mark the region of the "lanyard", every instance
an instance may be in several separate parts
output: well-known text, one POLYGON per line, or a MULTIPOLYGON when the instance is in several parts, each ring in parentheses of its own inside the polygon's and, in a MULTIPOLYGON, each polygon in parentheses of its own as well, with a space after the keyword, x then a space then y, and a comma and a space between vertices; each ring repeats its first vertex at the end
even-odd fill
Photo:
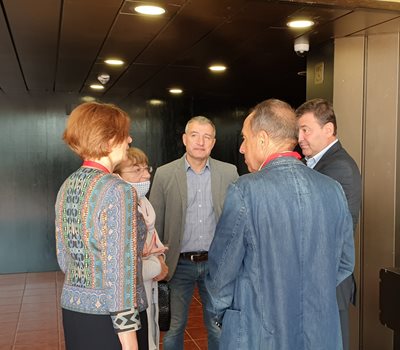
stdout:
POLYGON ((269 156, 260 167, 261 170, 264 166, 265 166, 271 161, 277 158, 286 157, 292 157, 296 158, 300 160, 301 158, 300 154, 297 152, 293 152, 285 152, 275 153, 269 156))
POLYGON ((109 173, 111 172, 106 168, 106 167, 99 163, 92 161, 85 160, 82 165, 83 166, 88 167, 95 168, 104 172, 109 173))

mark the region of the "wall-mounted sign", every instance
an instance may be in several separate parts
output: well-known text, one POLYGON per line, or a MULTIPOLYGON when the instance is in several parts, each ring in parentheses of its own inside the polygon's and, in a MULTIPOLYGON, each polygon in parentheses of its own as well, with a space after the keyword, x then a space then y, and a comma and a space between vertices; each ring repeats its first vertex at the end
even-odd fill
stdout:
POLYGON ((314 83, 317 84, 322 84, 324 80, 324 64, 325 63, 321 62, 315 65, 314 78, 314 83))

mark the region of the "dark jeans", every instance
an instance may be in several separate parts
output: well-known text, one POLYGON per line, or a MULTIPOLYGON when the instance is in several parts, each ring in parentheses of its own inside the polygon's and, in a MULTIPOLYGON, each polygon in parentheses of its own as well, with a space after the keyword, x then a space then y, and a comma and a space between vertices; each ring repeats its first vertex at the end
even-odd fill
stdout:
POLYGON ((197 284, 203 307, 203 316, 208 334, 208 350, 217 350, 219 345, 220 330, 215 324, 212 319, 212 315, 207 310, 210 302, 210 298, 205 285, 205 277, 208 271, 208 262, 193 262, 189 260, 180 258, 175 272, 169 283, 171 291, 171 322, 169 331, 164 335, 163 342, 163 350, 183 350, 184 334, 187 321, 188 313, 195 286, 197 284))

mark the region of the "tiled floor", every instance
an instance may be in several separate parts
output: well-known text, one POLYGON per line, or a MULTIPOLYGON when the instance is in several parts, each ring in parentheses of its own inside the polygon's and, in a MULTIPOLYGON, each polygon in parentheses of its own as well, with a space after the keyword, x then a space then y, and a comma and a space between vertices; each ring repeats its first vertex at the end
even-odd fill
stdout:
MULTIPOLYGON (((48 272, 44 273, 31 273, 0 275, 0 350, 60 350, 65 349, 62 330, 61 313, 59 306, 59 295, 61 291, 63 279, 63 274, 59 272, 48 272)), ((200 350, 207 349, 207 337, 203 323, 201 303, 196 292, 190 310, 188 324, 185 335, 185 350, 200 350)))

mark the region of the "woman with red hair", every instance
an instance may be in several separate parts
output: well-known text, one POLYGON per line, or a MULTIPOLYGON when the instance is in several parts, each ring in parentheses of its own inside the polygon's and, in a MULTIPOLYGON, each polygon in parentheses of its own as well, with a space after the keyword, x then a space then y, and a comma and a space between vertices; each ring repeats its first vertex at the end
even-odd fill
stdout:
POLYGON ((136 191, 124 181, 112 174, 116 166, 127 158, 127 150, 132 140, 129 134, 130 120, 126 113, 114 105, 91 102, 83 104, 74 109, 67 122, 63 138, 72 150, 82 158, 83 162, 82 166, 67 178, 58 192, 56 204, 56 228, 57 258, 65 277, 61 298, 61 302, 66 348, 75 350, 86 349, 106 350, 117 349, 147 349, 147 319, 146 314, 147 302, 142 279, 142 252, 146 236, 146 228, 142 215, 138 213, 138 200, 136 191))

